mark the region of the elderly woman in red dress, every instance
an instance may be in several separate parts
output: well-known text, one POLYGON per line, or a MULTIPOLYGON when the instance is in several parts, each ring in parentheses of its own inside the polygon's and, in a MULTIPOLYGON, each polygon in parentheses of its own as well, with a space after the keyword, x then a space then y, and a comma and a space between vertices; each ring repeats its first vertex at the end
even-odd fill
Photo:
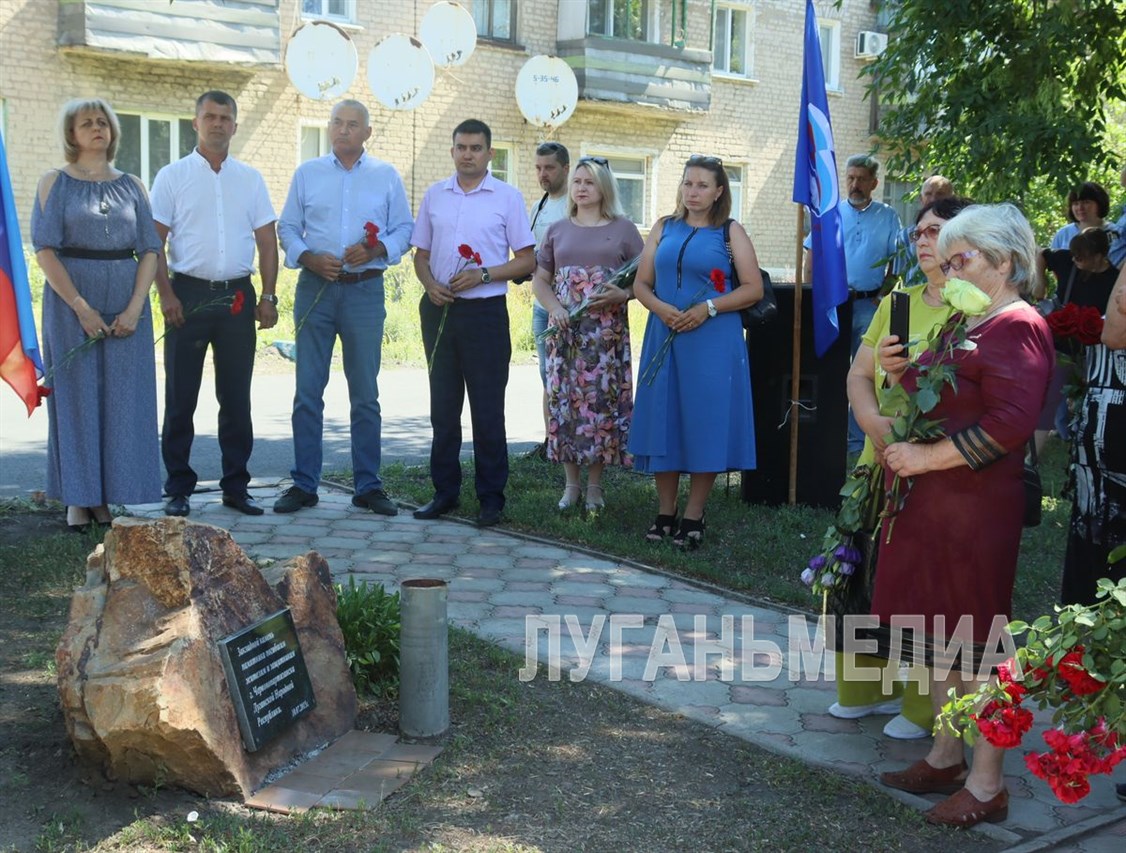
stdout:
MULTIPOLYGON (((888 475, 914 479, 904 507, 885 527, 879 555, 872 609, 883 626, 917 625, 931 649, 954 649, 961 643, 961 660, 945 666, 935 654, 931 690, 936 709, 946 701, 948 690, 972 691, 989 672, 988 660, 1011 617, 1011 603, 1024 509, 1023 456, 1044 400, 1054 360, 1053 340, 1043 319, 1025 299, 1034 277, 1036 246, 1029 223, 1014 206, 1005 204, 971 206, 944 226, 937 245, 945 273, 976 285, 990 300, 983 313, 968 319, 966 339, 954 349, 957 391, 947 384, 929 417, 941 420, 946 437, 933 443, 893 443, 884 451, 888 475)), ((963 827, 1007 817, 1008 795, 1001 775, 1004 751, 981 739, 975 744, 972 769, 965 764, 962 739, 939 729, 929 754, 905 770, 881 774, 883 784, 913 793, 953 793, 927 813, 927 822, 963 827)), ((878 353, 890 383, 902 382, 908 391, 914 391, 919 370, 898 354, 900 345, 881 342, 878 353)))

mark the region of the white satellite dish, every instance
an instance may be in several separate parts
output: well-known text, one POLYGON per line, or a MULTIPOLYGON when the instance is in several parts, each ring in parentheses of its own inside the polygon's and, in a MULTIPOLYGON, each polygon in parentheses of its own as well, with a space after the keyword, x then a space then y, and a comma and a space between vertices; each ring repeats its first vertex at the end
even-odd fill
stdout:
POLYGON ((430 54, 420 41, 401 33, 394 33, 383 38, 371 51, 368 58, 368 80, 370 89, 378 101, 391 110, 412 110, 421 105, 429 95, 433 87, 435 76, 434 64, 430 54))
POLYGON ((578 97, 578 84, 573 70, 561 58, 544 55, 538 55, 529 59, 519 71, 515 86, 516 99, 521 112, 529 123, 538 127, 555 128, 567 121, 574 112, 578 97))
POLYGON ((351 87, 358 71, 358 57, 355 44, 345 32, 333 24, 322 21, 314 21, 302 25, 291 38, 286 48, 285 63, 287 74, 292 84, 302 95, 315 100, 327 100, 339 98, 351 87))
POLYGON ((421 40, 429 51, 437 67, 448 68, 464 64, 475 50, 477 38, 476 24, 471 14, 462 6, 451 0, 441 0, 427 11, 421 22, 419 32, 421 40))

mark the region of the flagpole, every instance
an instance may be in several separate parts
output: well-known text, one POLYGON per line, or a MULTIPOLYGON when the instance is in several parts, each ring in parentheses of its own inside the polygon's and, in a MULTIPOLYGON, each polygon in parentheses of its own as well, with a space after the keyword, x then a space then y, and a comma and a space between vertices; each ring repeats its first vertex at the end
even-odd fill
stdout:
POLYGON ((794 307, 794 316, 792 328, 792 372, 789 410, 790 446, 788 490, 788 505, 796 505, 799 426, 800 412, 801 338, 804 259, 803 245, 804 207, 801 203, 797 205, 795 284, 793 301, 794 307))

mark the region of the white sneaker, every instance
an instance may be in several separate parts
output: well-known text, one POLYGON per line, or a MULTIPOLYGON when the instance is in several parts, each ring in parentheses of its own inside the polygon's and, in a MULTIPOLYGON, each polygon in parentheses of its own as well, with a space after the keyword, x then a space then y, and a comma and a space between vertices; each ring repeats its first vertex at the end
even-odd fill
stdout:
POLYGON ((898 714, 902 709, 902 699, 893 699, 881 703, 859 706, 845 706, 835 703, 829 707, 828 713, 836 718, 845 719, 857 719, 872 715, 891 715, 898 714))
POLYGON ((888 722, 883 729, 883 733, 890 738, 902 740, 911 740, 924 738, 932 736, 932 731, 915 724, 900 713, 888 722))

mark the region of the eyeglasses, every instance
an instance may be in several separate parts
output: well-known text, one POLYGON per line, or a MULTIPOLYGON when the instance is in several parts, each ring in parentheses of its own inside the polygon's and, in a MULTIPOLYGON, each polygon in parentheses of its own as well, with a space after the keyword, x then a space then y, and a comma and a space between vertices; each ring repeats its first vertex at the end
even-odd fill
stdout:
POLYGON ((687 165, 690 166, 701 164, 708 165, 714 165, 722 168, 723 162, 721 158, 709 155, 693 154, 688 158, 687 165))
POLYGON ((948 261, 940 264, 940 269, 944 275, 948 275, 951 271, 960 272, 965 265, 966 261, 981 254, 980 250, 971 250, 964 252, 955 254, 950 257, 948 261))
POLYGON ((580 166, 586 163, 594 163, 605 168, 609 168, 609 162, 606 158, 590 156, 584 156, 578 160, 576 167, 580 166))
POLYGON ((909 238, 911 242, 916 243, 924 237, 931 241, 937 239, 942 226, 937 224, 933 224, 923 229, 915 228, 909 232, 909 238))

